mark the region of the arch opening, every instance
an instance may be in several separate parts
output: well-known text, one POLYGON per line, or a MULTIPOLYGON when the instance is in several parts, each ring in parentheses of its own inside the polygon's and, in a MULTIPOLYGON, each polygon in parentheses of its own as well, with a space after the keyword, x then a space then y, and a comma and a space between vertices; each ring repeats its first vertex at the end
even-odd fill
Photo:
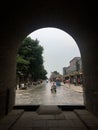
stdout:
MULTIPOLYGON (((58 76, 62 79, 61 82, 63 83, 61 83, 63 87, 58 87, 57 94, 57 98, 53 99, 53 95, 50 92, 51 81, 49 84, 44 84, 46 83, 45 81, 42 89, 42 87, 38 87, 37 91, 35 92, 37 96, 38 97, 34 97, 35 94, 33 93, 33 96, 30 97, 30 93, 32 96, 32 94, 27 91, 29 90, 27 87, 27 90, 23 90, 24 93, 21 93, 22 91, 18 89, 16 93, 16 105, 18 104, 23 105, 21 104, 34 105, 38 105, 42 104, 49 105, 84 105, 83 97, 82 76, 83 78, 82 67, 82 61, 80 51, 74 39, 68 34, 64 31, 60 29, 51 27, 45 27, 47 28, 43 28, 36 30, 27 36, 27 38, 29 37, 34 40, 36 40, 37 39, 40 45, 44 48, 43 57, 44 61, 43 64, 47 72, 48 72, 47 77, 49 80, 50 81, 52 76, 52 80, 53 82, 53 75, 55 71, 58 72, 58 75, 56 75, 55 79, 59 77, 58 76), (70 96, 66 98, 63 96, 67 94, 62 91, 68 92, 70 96), (71 93, 74 93, 74 101, 71 97, 71 93), (76 101, 76 96, 80 97, 78 101, 76 101), (55 101, 50 101, 50 99, 51 98, 55 101), (68 89, 72 89, 70 93, 68 89), (61 96, 59 97, 60 93, 61 90, 61 96), (20 93, 22 96, 23 97, 19 96, 20 93), (19 102, 19 98, 23 100, 21 100, 19 102), (64 98, 61 100, 59 98, 64 98), (59 99, 60 101, 58 103, 58 99, 59 99), (67 82, 71 81, 70 82, 70 83, 67 82), (33 100, 34 98, 35 100, 35 101, 33 100), (46 101, 44 100, 45 98, 46 100, 46 101), (38 98, 40 97, 41 99, 38 98), (81 79, 81 83, 80 81, 81 79), (24 100, 23 98, 24 96, 24 100)), ((34 89, 34 84, 32 88, 34 89)))

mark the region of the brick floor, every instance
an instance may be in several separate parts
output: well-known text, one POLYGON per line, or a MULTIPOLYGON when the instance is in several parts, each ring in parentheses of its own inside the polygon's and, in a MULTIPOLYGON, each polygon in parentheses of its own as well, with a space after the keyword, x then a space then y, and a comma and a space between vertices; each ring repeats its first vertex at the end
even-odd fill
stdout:
POLYGON ((18 110, 14 110, 5 117, 4 118, 0 120, 0 130, 98 130, 98 119, 89 112, 86 110, 77 110, 77 109, 73 111, 62 111, 62 113, 58 114, 45 114, 40 115, 35 111, 30 111, 18 110))

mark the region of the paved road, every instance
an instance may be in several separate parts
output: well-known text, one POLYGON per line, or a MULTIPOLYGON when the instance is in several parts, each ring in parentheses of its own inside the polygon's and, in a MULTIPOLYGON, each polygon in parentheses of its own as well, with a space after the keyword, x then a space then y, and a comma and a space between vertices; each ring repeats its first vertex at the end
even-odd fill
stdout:
POLYGON ((30 89, 26 90, 16 90, 16 103, 14 104, 19 105, 82 105, 84 104, 83 99, 83 93, 76 92, 73 90, 69 88, 68 87, 67 85, 63 85, 59 87, 57 87, 57 92, 55 93, 51 93, 50 89, 51 87, 51 83, 47 83, 46 85, 45 81, 42 85, 34 88, 32 86, 30 89))

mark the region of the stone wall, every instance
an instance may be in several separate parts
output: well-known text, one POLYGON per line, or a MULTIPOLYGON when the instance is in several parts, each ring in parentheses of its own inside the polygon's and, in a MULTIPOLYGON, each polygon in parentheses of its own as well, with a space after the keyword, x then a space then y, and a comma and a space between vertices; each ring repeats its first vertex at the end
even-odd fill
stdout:
POLYGON ((85 104, 87 109, 93 113, 98 116, 98 81, 97 83, 98 77, 98 57, 97 59, 98 53, 98 34, 97 23, 98 25, 97 16, 98 8, 96 8, 97 4, 89 6, 89 4, 80 3, 79 1, 74 1, 70 3, 70 1, 64 1, 62 2, 57 0, 54 4, 49 1, 49 4, 47 1, 43 3, 42 1, 38 3, 33 3, 25 1, 21 3, 21 1, 15 3, 11 3, 8 1, 9 2, 0 6, 2 6, 2 10, 0 12, 1 15, 0 19, 0 37, 1 35, 0 42, 0 104, 0 117, 4 116, 6 114, 13 108, 15 96, 16 74, 15 69, 16 71, 16 53, 18 49, 19 45, 23 39, 33 31, 40 28, 47 27, 55 27, 63 30, 70 34, 76 41, 79 48, 81 52, 83 65, 84 75, 84 98, 85 104))

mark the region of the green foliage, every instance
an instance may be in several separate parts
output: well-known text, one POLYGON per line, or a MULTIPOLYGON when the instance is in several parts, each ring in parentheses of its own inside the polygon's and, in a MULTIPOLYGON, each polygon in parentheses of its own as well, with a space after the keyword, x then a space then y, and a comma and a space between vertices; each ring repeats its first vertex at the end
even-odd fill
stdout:
POLYGON ((26 38, 25 38, 20 47, 17 57, 17 73, 20 72, 24 75, 26 76, 31 75, 32 77, 32 79, 36 80, 45 78, 47 73, 45 69, 44 70, 43 61, 43 56, 42 58, 43 51, 43 47, 39 45, 39 41, 36 39, 37 40, 33 40, 29 37, 28 37, 26 38))
POLYGON ((56 75, 58 75, 60 73, 56 71, 52 72, 56 75))
POLYGON ((29 66, 29 61, 28 61, 24 59, 20 56, 18 54, 17 58, 16 62, 17 60, 17 74, 21 74, 25 75, 27 73, 29 66))

